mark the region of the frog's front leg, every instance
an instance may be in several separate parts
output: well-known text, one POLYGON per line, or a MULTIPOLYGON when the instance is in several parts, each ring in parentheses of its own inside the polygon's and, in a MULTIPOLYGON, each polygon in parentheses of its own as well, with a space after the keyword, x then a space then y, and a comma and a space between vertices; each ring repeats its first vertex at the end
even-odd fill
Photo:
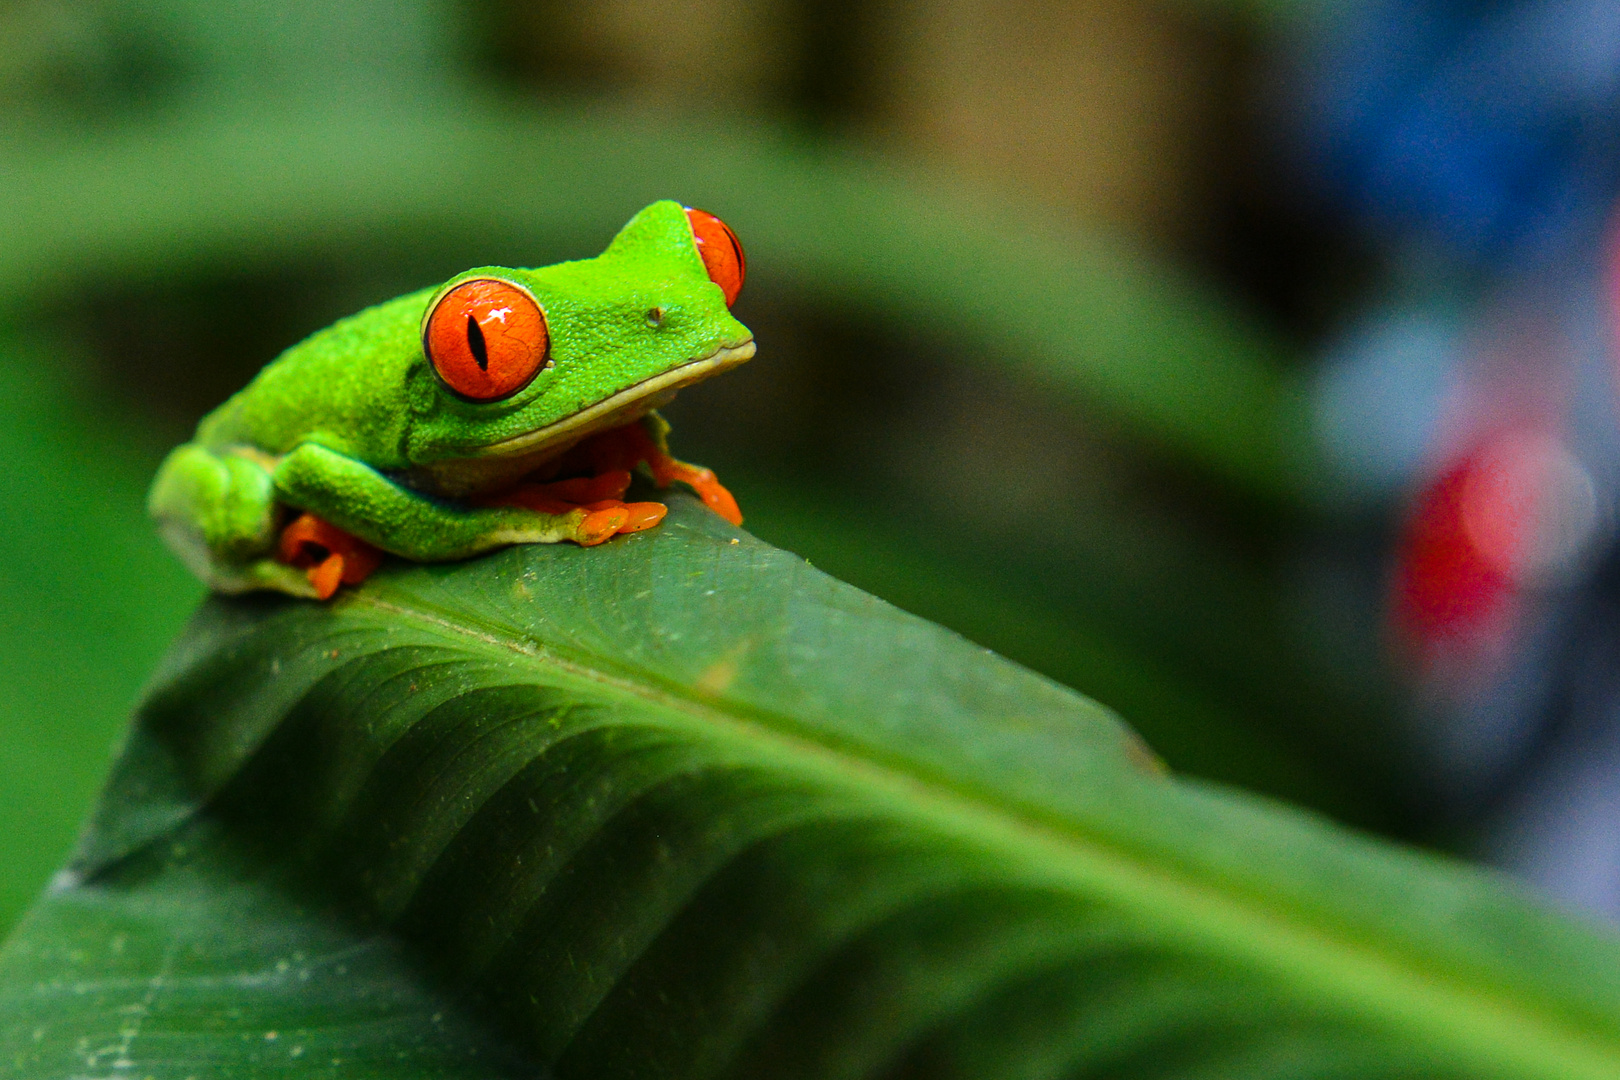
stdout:
POLYGON ((415 561, 430 562, 458 560, 509 544, 573 541, 596 543, 605 521, 594 521, 588 508, 573 508, 561 513, 543 513, 512 506, 472 507, 448 503, 409 489, 362 462, 317 444, 305 443, 282 457, 272 473, 276 497, 380 549, 415 561))
POLYGON ((740 526, 743 519, 735 498, 719 481, 711 469, 676 460, 669 452, 667 437, 670 430, 669 424, 656 412, 649 412, 641 420, 603 432, 584 443, 580 448, 590 459, 598 473, 614 470, 632 470, 645 465, 655 484, 662 488, 674 482, 681 482, 692 488, 709 508, 732 525, 740 526))

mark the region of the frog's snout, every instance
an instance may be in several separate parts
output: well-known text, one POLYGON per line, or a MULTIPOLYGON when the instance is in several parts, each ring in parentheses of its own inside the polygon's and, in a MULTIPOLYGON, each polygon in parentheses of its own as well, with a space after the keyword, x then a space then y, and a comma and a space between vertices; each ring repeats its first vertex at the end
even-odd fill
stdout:
POLYGON ((751 335, 738 343, 721 345, 711 356, 696 359, 688 364, 699 364, 712 363, 713 367, 706 374, 714 374, 738 365, 754 357, 756 350, 755 339, 751 335))

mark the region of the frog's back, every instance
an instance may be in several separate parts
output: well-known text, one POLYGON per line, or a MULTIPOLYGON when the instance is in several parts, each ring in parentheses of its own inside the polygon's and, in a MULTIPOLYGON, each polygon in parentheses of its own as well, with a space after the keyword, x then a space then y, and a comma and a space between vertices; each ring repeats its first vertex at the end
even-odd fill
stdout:
POLYGON ((396 464, 408 422, 406 375, 422 360, 419 332, 421 314, 432 289, 426 289, 380 304, 343 319, 286 350, 247 385, 200 423, 195 441, 212 449, 245 445, 278 456, 311 439, 387 468, 396 464))

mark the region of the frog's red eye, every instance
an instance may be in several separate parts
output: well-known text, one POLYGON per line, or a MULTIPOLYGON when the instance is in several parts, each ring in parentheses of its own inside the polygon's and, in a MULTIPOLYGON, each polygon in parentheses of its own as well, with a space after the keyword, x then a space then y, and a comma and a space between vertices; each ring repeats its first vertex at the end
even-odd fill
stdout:
POLYGON ((492 401, 510 396, 527 385, 538 372, 548 365, 549 337, 545 316, 535 299, 522 287, 501 279, 474 279, 455 286, 440 299, 423 325, 424 350, 442 380, 457 393, 476 401, 492 401))
POLYGON ((686 214, 700 255, 711 280, 721 287, 728 308, 734 303, 743 285, 746 271, 746 261, 742 246, 733 231, 717 217, 703 210, 686 208, 686 214))

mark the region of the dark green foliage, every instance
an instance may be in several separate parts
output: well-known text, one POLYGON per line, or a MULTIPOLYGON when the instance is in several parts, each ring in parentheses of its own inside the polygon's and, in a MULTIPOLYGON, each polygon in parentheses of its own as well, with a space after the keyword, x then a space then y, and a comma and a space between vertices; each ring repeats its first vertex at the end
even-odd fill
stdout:
POLYGON ((1253 798, 1172 780, 1114 717, 1088 701, 730 529, 690 500, 678 498, 664 527, 595 549, 529 547, 454 566, 392 568, 335 604, 218 600, 204 609, 161 673, 77 859, 0 954, 0 1062, 15 1074, 525 1076, 901 1077, 1608 1077, 1620 1072, 1620 943, 1529 906, 1486 874, 1388 848, 1253 798))

